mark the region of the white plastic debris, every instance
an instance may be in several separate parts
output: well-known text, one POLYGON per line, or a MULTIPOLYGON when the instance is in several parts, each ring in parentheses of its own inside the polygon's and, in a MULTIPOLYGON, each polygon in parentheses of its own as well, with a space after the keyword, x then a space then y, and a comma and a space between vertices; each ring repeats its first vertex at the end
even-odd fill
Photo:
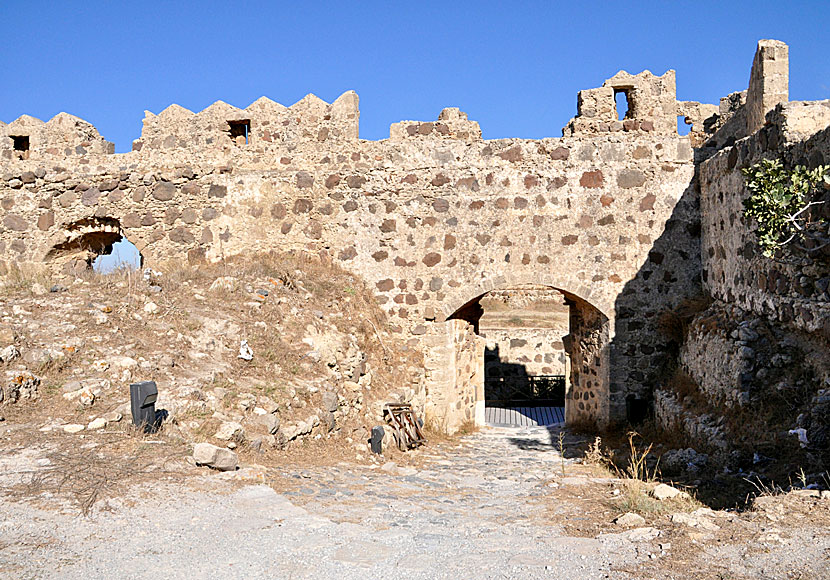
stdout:
POLYGON ((240 346, 238 358, 248 361, 252 360, 253 356, 253 352, 248 344, 247 340, 242 340, 240 346))
POLYGON ((802 428, 798 428, 789 431, 788 434, 791 435, 797 435, 800 445, 802 448, 806 447, 809 442, 807 436, 806 429, 802 428))
POLYGON ((145 268, 143 271, 143 278, 145 281, 149 281, 153 278, 162 276, 162 272, 156 271, 150 268, 145 268))

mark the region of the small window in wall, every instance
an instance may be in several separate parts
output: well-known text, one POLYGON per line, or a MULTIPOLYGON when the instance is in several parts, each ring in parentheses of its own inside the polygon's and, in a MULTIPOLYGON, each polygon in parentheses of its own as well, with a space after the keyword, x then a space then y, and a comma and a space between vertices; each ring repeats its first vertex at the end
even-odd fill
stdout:
POLYGON ((677 131, 679 136, 684 136, 689 134, 692 128, 692 123, 687 124, 685 116, 682 115, 677 117, 677 131))
POLYGON ((249 143, 250 127, 250 120, 235 120, 227 122, 230 127, 230 136, 236 145, 245 145, 249 143))
POLYGON ((12 135, 11 138, 13 142, 13 148, 18 158, 23 159, 28 159, 30 146, 30 140, 28 135, 24 135, 16 136, 12 135))
POLYGON ((627 89, 615 89, 614 94, 618 120, 623 120, 628 116, 630 108, 629 99, 629 94, 627 89))

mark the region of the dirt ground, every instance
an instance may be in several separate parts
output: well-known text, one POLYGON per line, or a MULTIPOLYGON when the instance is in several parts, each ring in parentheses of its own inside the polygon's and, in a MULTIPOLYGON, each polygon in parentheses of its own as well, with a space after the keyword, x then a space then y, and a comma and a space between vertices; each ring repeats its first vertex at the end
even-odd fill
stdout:
POLYGON ((312 442, 281 455, 247 455, 240 471, 221 473, 191 465, 188 446, 163 433, 150 437, 125 428, 78 436, 58 432, 40 433, 34 425, 0 424, 0 488, 2 495, 0 578, 158 577, 209 578, 220 572, 226 577, 357 578, 405 574, 413 578, 726 578, 739 579, 830 578, 830 498, 806 492, 756 498, 752 510, 712 512, 690 497, 658 501, 648 495, 652 485, 618 477, 601 466, 584 462, 582 452, 590 441, 579 435, 565 434, 560 451, 558 432, 543 429, 486 429, 458 438, 435 440, 413 452, 374 456, 345 446, 333 453, 322 453, 322 444, 312 442), (617 517, 634 510, 643 517, 629 527, 613 523, 617 517))

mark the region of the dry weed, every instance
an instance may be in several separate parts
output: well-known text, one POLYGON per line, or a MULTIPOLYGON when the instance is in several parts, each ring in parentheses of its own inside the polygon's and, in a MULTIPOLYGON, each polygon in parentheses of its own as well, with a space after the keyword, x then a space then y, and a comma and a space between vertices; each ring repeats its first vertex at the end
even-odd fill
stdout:
POLYGON ((171 463, 180 458, 184 452, 183 446, 166 444, 162 441, 152 442, 138 435, 130 438, 117 437, 88 447, 83 446, 57 450, 46 454, 49 464, 32 475, 29 481, 11 490, 12 495, 17 498, 30 498, 46 493, 66 497, 79 508, 82 514, 88 515, 95 504, 102 499, 115 496, 127 486, 134 484, 151 475, 156 478, 160 473, 171 472, 171 463))

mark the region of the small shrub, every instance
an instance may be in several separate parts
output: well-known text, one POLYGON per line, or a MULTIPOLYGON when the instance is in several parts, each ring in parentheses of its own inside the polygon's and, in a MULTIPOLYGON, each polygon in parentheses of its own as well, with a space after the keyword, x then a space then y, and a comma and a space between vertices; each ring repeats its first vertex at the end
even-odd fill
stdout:
POLYGON ((764 160, 741 171, 750 195, 744 202, 744 213, 755 220, 757 237, 764 256, 772 258, 782 250, 795 248, 810 255, 830 244, 830 237, 827 232, 827 223, 820 213, 812 210, 817 206, 824 204, 826 200, 818 198, 823 185, 830 185, 830 167, 821 165, 812 170, 800 165, 791 170, 786 170, 780 160, 764 160))

